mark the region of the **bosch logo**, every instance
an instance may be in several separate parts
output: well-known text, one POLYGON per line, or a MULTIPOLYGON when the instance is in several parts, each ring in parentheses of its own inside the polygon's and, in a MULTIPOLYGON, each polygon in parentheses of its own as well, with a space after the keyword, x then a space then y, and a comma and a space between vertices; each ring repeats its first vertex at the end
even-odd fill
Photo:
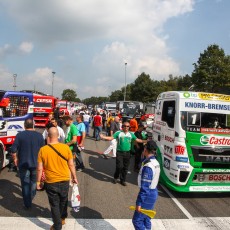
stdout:
POLYGON ((165 136, 165 140, 169 142, 173 142, 172 143, 174 142, 174 138, 167 136, 165 136))

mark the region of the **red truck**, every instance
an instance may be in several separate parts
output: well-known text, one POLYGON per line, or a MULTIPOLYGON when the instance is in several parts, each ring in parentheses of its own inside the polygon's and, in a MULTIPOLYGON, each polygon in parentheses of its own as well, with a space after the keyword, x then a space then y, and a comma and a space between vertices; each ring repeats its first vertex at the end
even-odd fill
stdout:
POLYGON ((38 127, 45 127, 48 121, 48 118, 49 114, 53 112, 55 105, 56 98, 52 96, 46 96, 37 94, 33 94, 34 110, 34 118, 35 126, 38 127))
POLYGON ((57 102, 56 106, 59 107, 60 111, 60 114, 63 115, 71 115, 71 107, 70 102, 69 102, 66 100, 57 100, 56 104, 57 102))

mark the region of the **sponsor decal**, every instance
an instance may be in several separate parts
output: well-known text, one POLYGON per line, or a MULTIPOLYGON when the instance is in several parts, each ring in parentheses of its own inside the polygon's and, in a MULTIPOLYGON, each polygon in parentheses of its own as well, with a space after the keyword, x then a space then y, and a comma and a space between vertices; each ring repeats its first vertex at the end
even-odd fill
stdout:
POLYGON ((186 101, 188 102, 184 102, 184 107, 187 108, 198 109, 215 110, 230 111, 230 105, 224 104, 220 104, 208 103, 194 102, 190 102, 186 101))
POLYGON ((175 150, 175 154, 180 155, 184 155, 185 149, 185 147, 180 145, 174 147, 176 148, 173 150, 175 150))
POLYGON ((37 98, 39 99, 35 99, 36 102, 52 102, 52 99, 41 99, 37 98))
POLYGON ((7 132, 0 132, 0 136, 6 136, 7 134, 7 132))
POLYGON ((164 151, 169 154, 172 154, 172 147, 165 145, 164 146, 164 151))
POLYGON ((165 135, 165 140, 172 143, 174 142, 174 138, 172 137, 168 137, 170 136, 165 135))
POLYGON ((156 124, 155 129, 161 131, 161 126, 157 126, 156 124))
POLYGON ((203 172, 212 173, 217 173, 226 172, 230 172, 230 169, 203 169, 203 172))
POLYGON ((223 129, 209 128, 201 128, 201 133, 212 134, 225 134, 230 135, 230 129, 223 129))
POLYGON ((202 136, 201 135, 200 142, 203 145, 214 145, 225 146, 229 146, 230 144, 230 137, 215 136, 211 136, 206 135, 202 136))
POLYGON ((156 121, 156 124, 164 126, 166 125, 166 122, 162 121, 156 121))
POLYGON ((185 98, 189 98, 190 97, 190 93, 186 92, 184 92, 183 95, 185 98))
POLYGON ((193 132, 200 132, 201 129, 198 127, 188 127, 187 125, 186 130, 186 131, 193 132))
POLYGON ((204 100, 213 100, 224 101, 228 101, 229 103, 230 99, 230 96, 228 95, 215 94, 211 93, 198 93, 198 97, 204 100))
POLYGON ((220 156, 206 156, 206 162, 210 162, 225 163, 230 163, 230 157, 220 156))
POLYGON ((191 186, 189 187, 189 191, 223 191, 221 192, 226 191, 230 191, 230 186, 210 186, 204 185, 206 186, 191 186))
POLYGON ((188 158, 186 157, 182 157, 176 156, 176 161, 181 162, 188 162, 188 158))
POLYGON ((8 128, 8 130, 24 130, 22 126, 18 125, 10 125, 8 128))
POLYGON ((170 169, 170 160, 166 158, 164 158, 164 168, 168 169, 169 171, 170 169))
POLYGON ((190 167, 187 165, 177 165, 177 168, 180 169, 185 169, 190 167))
POLYGON ((178 172, 178 169, 171 168, 170 170, 172 170, 178 172))
POLYGON ((208 180, 211 181, 230 181, 230 174, 212 174, 208 175, 208 180))
POLYGON ((166 153, 164 153, 164 155, 171 159, 172 159, 172 156, 166 153))
POLYGON ((177 177, 177 175, 170 172, 170 177, 175 180, 177 177))

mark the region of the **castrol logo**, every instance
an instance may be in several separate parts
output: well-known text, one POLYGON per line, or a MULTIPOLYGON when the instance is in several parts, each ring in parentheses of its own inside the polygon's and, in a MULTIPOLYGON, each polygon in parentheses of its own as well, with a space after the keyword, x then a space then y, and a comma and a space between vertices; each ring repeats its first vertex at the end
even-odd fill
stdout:
POLYGON ((229 146, 230 144, 230 139, 229 137, 217 136, 210 136, 204 135, 206 136, 202 136, 200 139, 200 143, 203 145, 214 145, 225 146, 229 146))

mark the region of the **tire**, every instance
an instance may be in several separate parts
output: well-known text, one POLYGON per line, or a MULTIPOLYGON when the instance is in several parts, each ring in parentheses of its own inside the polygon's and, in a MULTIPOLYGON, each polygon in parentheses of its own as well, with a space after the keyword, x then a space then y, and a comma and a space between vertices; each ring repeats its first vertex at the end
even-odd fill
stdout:
POLYGON ((0 171, 1 171, 3 167, 4 157, 3 150, 4 149, 0 148, 0 171))

